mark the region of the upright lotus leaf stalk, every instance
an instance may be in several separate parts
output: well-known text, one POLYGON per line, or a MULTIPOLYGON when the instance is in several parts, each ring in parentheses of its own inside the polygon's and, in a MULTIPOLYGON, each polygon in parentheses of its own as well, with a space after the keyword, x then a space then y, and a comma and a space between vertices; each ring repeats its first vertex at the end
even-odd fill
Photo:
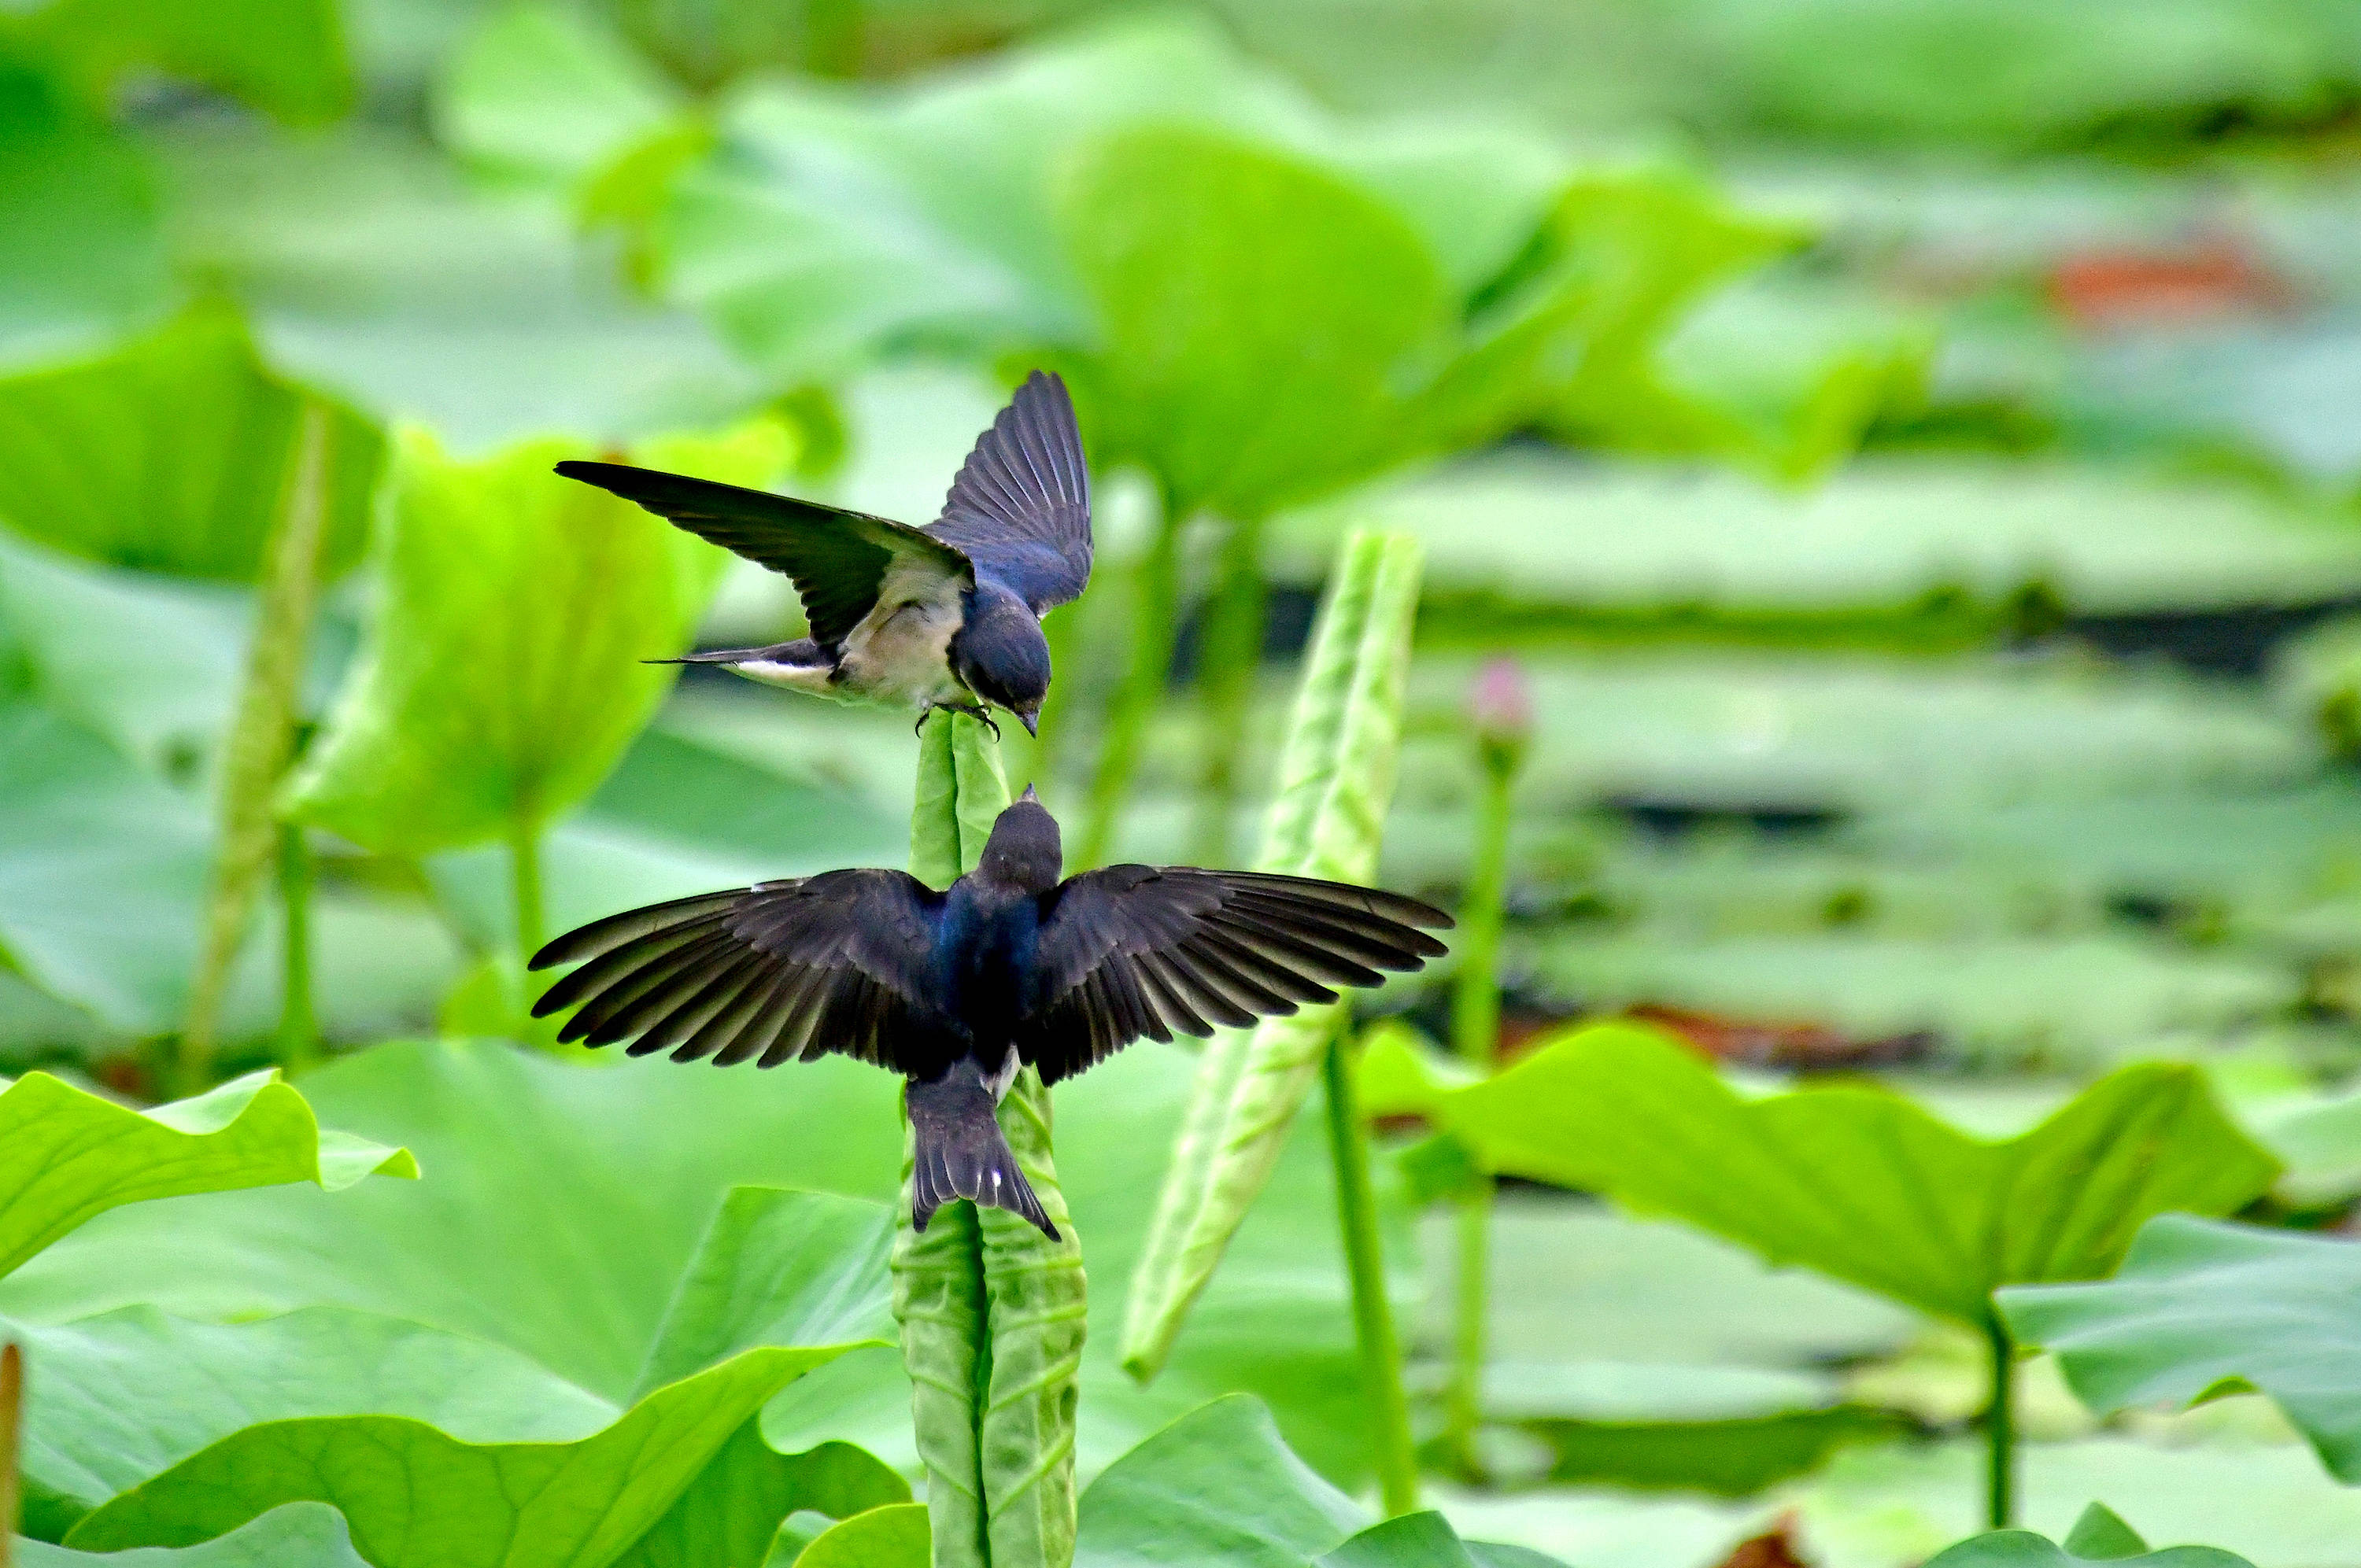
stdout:
MULTIPOLYGON (((171 1074, 181 1093, 197 1092, 210 1078, 222 999, 257 895, 286 839, 277 819, 276 795, 294 753, 305 652, 316 604, 329 505, 333 428, 326 410, 314 400, 303 407, 264 559, 255 633, 221 771, 219 849, 206 909, 203 942, 171 1074)), ((290 984, 297 965, 293 948, 302 921, 290 910, 290 984)))
MULTIPOLYGON (((1066 1568, 1074 1554, 1076 1515, 1073 1450, 1086 1297, 1079 1242, 1055 1175, 1049 1092, 1033 1069, 1021 1070, 1000 1107, 1001 1128, 1062 1240, 1052 1242, 1017 1215, 961 1201, 939 1209, 922 1234, 910 1223, 915 1146, 906 1140, 893 1266, 895 1309, 912 1385, 917 1442, 925 1465, 935 1568, 1066 1568)), ((968 717, 937 713, 924 725, 913 821, 910 872, 939 888, 975 866, 1008 791, 985 727, 968 717)))
POLYGON ((1231 523, 1223 543, 1217 577, 1202 617, 1195 680, 1201 725, 1201 750, 1194 863, 1220 868, 1231 864, 1231 832, 1240 788, 1239 763, 1243 755, 1264 639, 1268 596, 1260 555, 1264 530, 1259 520, 1241 519, 1231 523))
MULTIPOLYGON (((1373 877, 1400 746, 1403 691, 1422 565, 1421 546, 1411 537, 1361 531, 1345 541, 1331 582, 1299 693, 1257 870, 1362 883, 1373 877)), ((1203 1056, 1145 1250, 1132 1279, 1123 1352, 1125 1367, 1144 1381, 1160 1369, 1186 1317, 1280 1153, 1292 1120, 1327 1059, 1345 1013, 1341 1003, 1214 1036, 1203 1056)), ((1365 1179, 1355 1180, 1354 1166, 1366 1160, 1358 1121, 1340 1103, 1346 1135, 1338 1135, 1339 1190, 1367 1364, 1381 1386, 1370 1389, 1390 1511, 1409 1503, 1409 1432, 1388 1413, 1400 1410, 1398 1365, 1388 1354, 1380 1376, 1378 1338, 1393 1332, 1380 1270, 1373 1266, 1375 1233, 1365 1179)))
POLYGON ((283 918, 282 948, 282 1003, 278 1036, 278 1052, 281 1068, 291 1073, 314 1063, 319 1057, 320 1040, 313 994, 311 969, 311 901, 314 867, 305 830, 298 824, 282 821, 279 826, 278 876, 283 918))
POLYGON ((2014 1383, 2015 1347, 2009 1329, 1995 1309, 1988 1316, 1984 1326, 1990 1350, 1990 1392, 1985 1415, 1987 1443, 1987 1522, 1992 1530, 2010 1529, 2015 1523, 2015 1430, 2014 1417, 2014 1383))
POLYGON ((1347 1264, 1358 1354, 1369 1411, 1369 1428, 1383 1509, 1389 1519, 1413 1513, 1420 1508, 1418 1464, 1410 1422, 1407 1395, 1401 1380, 1400 1343, 1386 1288, 1383 1255, 1365 1133, 1342 1035, 1332 1033, 1323 1058, 1327 1122, 1342 1240, 1347 1264))
POLYGON ((1083 826, 1067 866, 1070 872, 1104 864, 1111 851, 1120 813, 1144 747, 1148 728, 1166 691, 1172 659, 1179 611, 1180 544, 1191 509, 1176 490, 1164 485, 1157 527, 1147 552, 1134 566, 1129 603, 1130 649, 1122 679, 1109 707, 1088 795, 1083 826))
MULTIPOLYGON (((1489 1076, 1497 1065, 1499 1009, 1499 954, 1504 908, 1512 787, 1524 758, 1532 726, 1532 701, 1523 672, 1511 659, 1488 663, 1469 693, 1468 708, 1482 772, 1474 850, 1465 899, 1459 916, 1458 966, 1452 1014, 1454 1048, 1479 1076, 1489 1076)), ((1494 1183, 1490 1175, 1478 1175, 1460 1202, 1452 1370, 1445 1392, 1445 1445, 1464 1475, 1482 1474, 1473 1440, 1481 1420, 1481 1378, 1485 1360, 1489 1228, 1494 1183)))

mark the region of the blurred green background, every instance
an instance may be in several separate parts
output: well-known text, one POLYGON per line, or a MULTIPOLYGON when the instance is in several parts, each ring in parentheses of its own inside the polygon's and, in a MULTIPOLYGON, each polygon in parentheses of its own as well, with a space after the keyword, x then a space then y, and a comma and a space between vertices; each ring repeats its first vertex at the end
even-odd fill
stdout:
MULTIPOLYGON (((378 615, 423 593, 562 663, 600 585, 549 586, 532 552, 459 540, 433 571, 388 560, 385 473, 727 433, 747 477, 920 522, 1017 374, 1049 364, 1073 381, 1098 471, 1100 564, 1088 598, 1052 620, 1060 687, 1039 747, 1008 741, 1085 858, 1245 860, 1322 571, 1345 527, 1372 521, 1422 536, 1429 572, 1386 881, 1452 903, 1463 889, 1479 772, 1463 701, 1484 656, 1521 661, 1535 718, 1511 838, 1506 1044, 1564 1018, 1640 1014, 1746 1073, 1877 1072, 1978 1130, 2012 1131, 2122 1061, 2187 1058, 2296 1166, 2272 1212, 2339 1229, 2361 1184, 2361 1147, 2305 1136, 2361 1058, 2361 7, 2346 0, 1274 0, 1160 7, 1018 0, 622 0, 519 8, 462 0, 56 0, 0 9, 0 1061, 159 1092, 203 1007, 212 1073, 274 1059, 289 945, 275 894, 224 912, 234 716, 254 703, 258 590, 298 403, 335 422, 316 624, 286 646, 290 718, 331 729, 378 615)), ((1971 1350, 1871 1299, 1560 1193, 1509 1193, 1495 1259, 1495 1484, 1444 1495, 1466 1524, 1589 1564, 1702 1565, 1793 1508, 1816 1563, 1910 1563, 1971 1522, 1971 1350), (1675 1433, 1659 1474, 1594 1475, 1576 1427, 1624 1420, 1675 1433), (1679 1444, 1750 1421, 1786 1425, 1799 1459, 1735 1475, 1679 1444)), ((708 674, 582 706, 547 794, 431 814, 354 739, 304 782, 311 994, 324 1047, 514 1028, 515 820, 535 845, 542 929, 735 881, 903 859, 915 745, 906 715, 839 710, 708 674)), ((2270 1568, 2360 1563, 2361 1508, 2255 1398, 2100 1427, 2036 1367, 2027 1517, 2052 1530, 2101 1494, 2152 1539, 2214 1541, 2270 1568)), ((787 585, 733 563, 695 630, 707 646, 795 634, 787 585)), ((639 614, 629 660, 677 651, 705 587, 688 565, 639 614)), ((446 654, 453 690, 514 681, 529 655, 491 632, 446 654)), ((1439 1037, 1444 998, 1430 973, 1379 1000, 1439 1037)), ((1423 1357, 1441 1353, 1447 1247, 1431 1238, 1423 1357)), ((615 568, 643 598, 654 559, 615 568)))

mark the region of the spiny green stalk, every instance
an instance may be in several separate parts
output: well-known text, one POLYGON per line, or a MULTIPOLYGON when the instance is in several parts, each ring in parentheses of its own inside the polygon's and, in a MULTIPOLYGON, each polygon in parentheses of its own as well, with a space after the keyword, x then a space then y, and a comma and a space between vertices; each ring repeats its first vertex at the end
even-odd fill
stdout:
POLYGON ((311 906, 314 865, 302 825, 291 822, 280 823, 278 870, 283 924, 282 963, 282 1004, 278 1034, 278 1056, 280 1068, 291 1074, 317 1062, 320 1043, 312 988, 311 956, 311 906))
POLYGON ((1368 1402, 1369 1431, 1384 1513, 1389 1519, 1419 1510, 1418 1469, 1401 1375, 1401 1358, 1386 1286, 1382 1253, 1366 1141, 1341 1036, 1332 1036, 1323 1061, 1328 1127, 1341 1230, 1347 1262, 1365 1395, 1368 1402))
POLYGON ((1201 623, 1196 675, 1202 747, 1193 863, 1219 867, 1232 865, 1231 834, 1239 794, 1239 764, 1243 754, 1267 619, 1267 588, 1260 558, 1263 528, 1257 520, 1240 520, 1231 524, 1223 544, 1218 578, 1201 623))
POLYGON ((2005 1530, 2015 1525, 2015 1468, 2014 1372, 2015 1345, 2007 1328, 1996 1311, 1988 1313, 1984 1324, 1991 1357, 1991 1390, 1985 1415, 1987 1443, 1987 1523, 1992 1530, 2005 1530))
POLYGON ((1148 728, 1166 691, 1177 626, 1180 538, 1187 521, 1187 508, 1169 488, 1162 496, 1162 510, 1149 549, 1134 567, 1130 598, 1131 647, 1124 676, 1109 707, 1088 797, 1084 826, 1066 867, 1070 872, 1102 865, 1112 850, 1121 813, 1144 747, 1148 728))
POLYGON ((278 846, 275 795, 292 755, 307 641, 315 607, 328 505, 332 423, 325 407, 308 401, 298 414, 295 436, 264 559, 254 636, 223 762, 218 849, 203 926, 203 941, 170 1074, 175 1091, 183 1095, 199 1092, 211 1078, 222 1001, 261 882, 278 846))
MULTIPOLYGON (((1476 839, 1457 934, 1458 967, 1453 1002, 1453 1043, 1457 1053, 1478 1075, 1490 1076, 1497 1065, 1499 1010, 1499 957, 1506 894, 1512 790, 1530 722, 1529 706, 1513 665, 1503 663, 1487 669, 1473 697, 1481 767, 1476 839)), ((1458 1244, 1452 1369, 1445 1391, 1445 1446, 1463 1475, 1482 1474, 1474 1439, 1482 1419, 1481 1386, 1487 1339, 1489 1231, 1495 1183, 1482 1175, 1460 1202, 1456 1223, 1458 1244)))

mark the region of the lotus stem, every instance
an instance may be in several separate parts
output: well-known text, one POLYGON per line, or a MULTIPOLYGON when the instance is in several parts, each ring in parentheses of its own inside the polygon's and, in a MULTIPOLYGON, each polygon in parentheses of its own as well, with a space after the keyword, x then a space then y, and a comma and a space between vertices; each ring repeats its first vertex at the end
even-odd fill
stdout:
MULTIPOLYGON (((1506 895, 1512 788, 1522 758, 1529 709, 1512 666, 1495 666, 1479 681, 1475 701, 1482 773, 1475 843, 1466 891, 1460 912, 1459 964, 1453 1003, 1453 1041, 1457 1054, 1480 1075, 1489 1076, 1497 1067, 1499 1010, 1499 957, 1506 895)), ((1462 1474, 1472 1476, 1482 1474, 1474 1442, 1482 1419, 1481 1385, 1487 1342, 1489 1223, 1494 1197, 1494 1180, 1484 1174, 1460 1201, 1452 1368, 1445 1390, 1445 1445, 1462 1474)))
POLYGON ((1987 1520, 1990 1530, 2010 1529, 2015 1522, 2015 1504, 2014 1394, 2013 1382, 2015 1346, 2007 1327, 1996 1311, 1988 1312, 1984 1326, 1991 1351, 1991 1390, 1985 1416, 1988 1446, 1987 1520))
POLYGON ((282 1001, 277 1044, 280 1066, 290 1075, 316 1063, 320 1042, 313 994, 311 952, 311 909, 315 867, 302 826, 283 820, 279 829, 278 882, 282 909, 282 1001))
POLYGON ((1382 1252, 1366 1143, 1341 1036, 1331 1037, 1323 1063, 1329 1132, 1341 1229, 1350 1277, 1356 1336, 1383 1511, 1388 1519, 1415 1512, 1420 1507, 1418 1469, 1401 1375, 1400 1347, 1386 1287, 1382 1252))

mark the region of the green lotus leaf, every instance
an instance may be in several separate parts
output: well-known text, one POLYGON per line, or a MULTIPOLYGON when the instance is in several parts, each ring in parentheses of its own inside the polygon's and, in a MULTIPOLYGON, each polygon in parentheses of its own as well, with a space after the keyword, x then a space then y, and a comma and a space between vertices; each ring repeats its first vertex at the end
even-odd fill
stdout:
MULTIPOLYGON (((417 854, 538 829, 586 796, 611 769, 671 685, 674 670, 646 663, 681 651, 725 561, 720 552, 607 492, 553 476, 555 461, 586 455, 577 442, 531 442, 478 463, 451 459, 422 431, 405 434, 391 475, 385 550, 386 593, 359 666, 293 783, 291 808, 300 816, 373 849, 417 854)), ((784 432, 760 422, 722 439, 660 441, 632 451, 635 462, 735 482, 760 483, 784 463, 784 432)))
POLYGON ((1953 1545, 1928 1561, 1926 1568, 2084 1568, 2100 1563, 2120 1564, 2125 1568, 2254 1568, 2246 1559, 2225 1551, 2205 1546, 2180 1546, 2151 1552, 2137 1533, 2104 1506, 2094 1502, 2088 1507, 2061 1546, 2033 1531, 2016 1530, 1991 1532, 1953 1545))
POLYGON ((795 1559, 795 1568, 926 1568, 930 1561, 930 1533, 927 1506, 916 1502, 878 1508, 845 1519, 809 1542, 795 1559))
POLYGON ((1438 1512, 1416 1513, 1370 1526, 1365 1511, 1309 1468, 1282 1441, 1266 1409, 1249 1397, 1232 1395, 1203 1405, 1141 1442, 1092 1484, 1082 1499, 1076 1568, 1557 1568, 1553 1558, 1523 1549, 1463 1541, 1438 1512))
MULTIPOLYGON (((86 564, 12 538, 0 538, 0 625, 23 652, 28 695, 51 710, 97 731, 151 773, 165 778, 186 777, 211 751, 234 711, 253 618, 253 597, 236 586, 184 580, 86 564), (174 680, 159 683, 147 661, 124 658, 126 644, 175 649, 174 680)), ((314 668, 323 688, 334 672, 314 668)))
POLYGON ((1076 1568, 1142 1568, 1150 1564, 1192 1565, 1212 1563, 1301 1564, 1339 1545, 1369 1521, 1362 1509, 1302 1462, 1282 1440, 1267 1409, 1251 1398, 1236 1394, 1207 1403, 1144 1441, 1100 1475, 1084 1492, 1080 1507, 1076 1568))
POLYGON ((259 576, 269 537, 297 466, 298 426, 308 404, 326 409, 321 571, 331 576, 354 564, 366 543, 370 500, 384 455, 382 434, 363 418, 281 378, 261 362, 242 321, 225 306, 201 303, 156 331, 97 358, 0 378, 0 522, 55 550, 106 564, 183 576, 250 583, 259 576))
POLYGON ((1427 1511, 1391 1519, 1367 1529, 1315 1561, 1315 1568, 1565 1568, 1554 1558, 1528 1548, 1462 1540, 1440 1512, 1427 1511))
POLYGON ((710 162, 682 178, 663 223, 668 285, 705 313, 737 351, 783 383, 811 378, 914 341, 987 347, 1071 339, 1082 328, 1082 300, 1055 219, 1057 175, 1090 137, 1145 121, 1222 122, 1244 129, 1277 129, 1309 114, 1301 89, 1245 61, 1214 24, 1193 17, 1125 19, 862 101, 832 86, 767 82, 741 90, 722 112, 726 138, 752 156, 710 162))
POLYGON ((199 1323, 134 1306, 66 1325, 19 1325, 12 1331, 33 1366, 21 1456, 28 1531, 55 1540, 82 1515, 250 1425, 300 1417, 394 1413, 428 1422, 466 1442, 564 1442, 586 1437, 616 1419, 619 1408, 563 1380, 513 1350, 394 1318, 326 1306, 237 1324, 199 1323))
POLYGON ((330 119, 350 104, 354 86, 339 7, 330 0, 236 0, 190 6, 172 0, 50 0, 48 5, 26 7, 16 23, 20 42, 49 60, 93 102, 104 101, 124 80, 159 74, 219 90, 291 124, 330 119))
POLYGON ((148 1548, 121 1552, 92 1552, 21 1538, 14 1544, 18 1568, 374 1568, 353 1549, 344 1519, 331 1508, 317 1503, 297 1503, 275 1508, 225 1536, 188 1548, 148 1548))
POLYGON ((339 1191, 372 1173, 415 1178, 419 1169, 410 1152, 321 1128, 303 1095, 269 1070, 226 1082, 205 1094, 138 1113, 38 1072, 24 1075, 0 1095, 0 1276, 4 1276, 86 1221, 112 1208, 155 1199, 295 1182, 339 1191))
POLYGON ((581 14, 550 5, 522 5, 490 15, 456 54, 438 85, 434 116, 444 143, 501 174, 566 188, 577 185, 670 121, 682 104, 681 94, 645 59, 581 14))
POLYGON ((1438 1113, 1445 1124, 1492 1171, 1598 1190, 1641 1211, 1675 1216, 1760 1253, 1775 1264, 1800 1264, 1966 1324, 1984 1322, 1992 1291, 2003 1285, 2093 1278, 2114 1269, 2143 1220, 2168 1210, 2225 1213, 2268 1189, 2279 1164, 2225 1117, 2195 1069, 2175 1063, 2127 1067, 2093 1086, 2029 1132, 1997 1143, 1963 1135, 1901 1095, 1863 1086, 1817 1086, 1746 1102, 1694 1054, 1643 1028, 1607 1025, 1574 1030, 1488 1082, 1450 1094, 1438 1113))
POLYGON ((2190 1403, 2222 1389, 2252 1387, 2274 1399, 2316 1450, 2329 1471, 2348 1483, 2361 1483, 2361 1318, 2353 1308, 2361 1296, 2361 1251, 2346 1241, 2164 1214, 2146 1223, 2114 1277, 2092 1284, 2025 1287, 2003 1292, 2000 1305, 2015 1333, 2055 1354, 2078 1396, 2101 1413, 2153 1402, 2190 1403))
POLYGON ((758 1348, 648 1396, 605 1430, 571 1442, 470 1444, 421 1420, 391 1416, 327 1417, 271 1421, 242 1430, 108 1503, 73 1527, 67 1543, 86 1550, 190 1545, 224 1533, 285 1502, 328 1502, 346 1515, 357 1550, 378 1568, 463 1568, 477 1563, 524 1568, 607 1565, 656 1527, 769 1398, 849 1347, 758 1348))
POLYGON ((0 300, 0 349, 13 364, 70 350, 154 316, 168 307, 170 285, 156 170, 142 147, 95 113, 70 102, 71 93, 54 77, 15 61, 0 65, 0 274, 10 285, 0 300))
POLYGON ((56 996, 76 1003, 118 1028, 145 1033, 167 1030, 179 1020, 196 949, 199 910, 209 869, 210 826, 201 806, 136 767, 96 734, 31 703, 0 701, 0 949, 8 964, 56 996))
MULTIPOLYGON (((21 1321, 64 1321, 144 1302, 181 1317, 218 1321, 284 1313, 324 1301, 408 1319, 513 1349, 577 1387, 620 1407, 641 1387, 654 1346, 684 1344, 675 1282, 728 1255, 744 1259, 743 1281, 715 1294, 744 1308, 706 1321, 727 1329, 704 1343, 726 1353, 760 1326, 765 1338, 813 1343, 784 1311, 759 1303, 804 1296, 807 1288, 761 1266, 785 1252, 799 1218, 773 1214, 774 1240, 699 1249, 733 1186, 830 1189, 884 1203, 897 1193, 900 1142, 893 1077, 838 1057, 764 1073, 626 1060, 588 1070, 491 1042, 392 1044, 347 1056, 303 1076, 302 1091, 325 1121, 413 1149, 432 1180, 366 1184, 326 1200, 297 1189, 209 1197, 201 1226, 170 1205, 135 1206, 104 1216, 0 1284, 0 1310, 21 1321)), ((1059 1167, 1078 1224, 1091 1238, 1099 1282, 1083 1361, 1078 1454, 1084 1475, 1104 1468, 1149 1433, 1220 1392, 1246 1388, 1267 1400, 1289 1442, 1320 1471, 1353 1485, 1368 1464, 1344 1272, 1317 1117, 1290 1139, 1156 1387, 1141 1390, 1116 1365, 1126 1275, 1144 1244, 1161 1167, 1195 1074, 1192 1054, 1148 1041, 1058 1091, 1059 1167)), ((910 1394, 896 1354, 863 1350, 820 1369, 764 1409, 765 1434, 781 1450, 852 1437, 895 1462, 908 1458, 910 1394)), ((854 1300, 880 1288, 850 1277, 809 1299, 854 1300)), ((814 1215, 813 1234, 836 1234, 836 1220, 814 1215)))
POLYGON ((1137 461, 1159 476, 1186 505, 1233 517, 1260 518, 1407 456, 1394 440, 1403 382, 1437 369, 1449 351, 1456 308, 1447 280, 1414 227, 1381 198, 1319 165, 1272 148, 1211 132, 1152 126, 1115 135, 1088 148, 1065 186, 1060 221, 1098 320, 1095 356, 1083 378, 1095 417, 1096 462, 1137 461))
POLYGON ((846 1520, 873 1509, 908 1504, 910 1488, 900 1474, 857 1445, 834 1441, 800 1453, 780 1453, 764 1442, 756 1420, 749 1420, 653 1528, 611 1564, 613 1568, 713 1568, 719 1564, 761 1564, 770 1558, 785 1520, 796 1512, 813 1512, 846 1520))

